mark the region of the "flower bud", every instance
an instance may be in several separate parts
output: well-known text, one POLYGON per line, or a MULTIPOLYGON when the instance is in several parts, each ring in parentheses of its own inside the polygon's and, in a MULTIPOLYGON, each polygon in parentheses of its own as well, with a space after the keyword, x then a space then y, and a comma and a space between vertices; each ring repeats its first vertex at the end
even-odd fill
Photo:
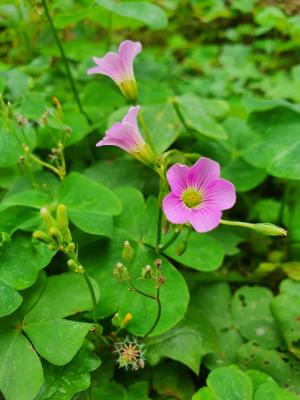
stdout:
POLYGON ((116 327, 119 327, 120 325, 120 318, 118 313, 115 313, 112 319, 112 325, 116 327))
POLYGON ((42 207, 40 210, 40 214, 45 226, 47 230, 49 230, 57 225, 55 220, 52 216, 50 212, 46 207, 42 207))
POLYGON ((84 269, 82 265, 77 265, 76 269, 75 267, 75 272, 78 273, 84 274, 82 273, 84 273, 84 269))
POLYGON ((56 227, 51 227, 48 232, 51 237, 57 244, 61 244, 63 241, 62 235, 61 234, 56 227))
POLYGON ((160 268, 160 267, 162 263, 162 259, 155 259, 154 261, 154 265, 158 268, 160 268))
POLYGON ((133 256, 134 253, 132 248, 129 242, 130 241, 125 241, 123 246, 123 250, 122 257, 125 261, 130 262, 132 260, 133 256))
POLYGON ((116 266, 113 271, 113 274, 115 278, 119 281, 125 281, 130 279, 130 277, 129 273, 127 269, 122 263, 118 262, 116 266))
POLYGON ((67 213, 67 209, 65 205, 61 204, 57 206, 57 224, 60 231, 62 235, 64 240, 66 243, 70 243, 72 241, 72 237, 70 231, 68 227, 69 222, 67 213))
POLYGON ((131 313, 127 313, 125 317, 123 319, 120 324, 120 328, 123 329, 127 326, 128 322, 133 318, 131 313))
POLYGON ((67 246, 67 251, 71 252, 75 252, 76 246, 74 242, 70 242, 67 246))
POLYGON ((150 265, 146 265, 142 270, 141 277, 143 279, 151 279, 152 277, 152 269, 150 265))
POLYGON ((50 244, 51 242, 52 244, 52 240, 45 232, 41 231, 34 231, 32 237, 44 243, 50 244))
POLYGON ((283 228, 270 223, 257 223, 255 224, 251 224, 253 225, 252 229, 256 231, 265 235, 272 236, 283 236, 281 237, 287 236, 287 231, 283 228))
POLYGON ((77 264, 75 260, 71 259, 70 258, 67 262, 68 266, 69 267, 71 271, 75 271, 77 267, 77 264))

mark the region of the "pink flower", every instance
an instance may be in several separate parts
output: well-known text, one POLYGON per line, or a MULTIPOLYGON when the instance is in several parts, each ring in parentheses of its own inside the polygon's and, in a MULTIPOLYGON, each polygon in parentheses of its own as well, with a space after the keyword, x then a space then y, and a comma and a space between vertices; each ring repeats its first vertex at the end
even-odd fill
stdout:
POLYGON ((137 123, 137 117, 140 107, 138 106, 130 107, 130 108, 127 114, 123 119, 122 122, 117 122, 106 132, 105 137, 96 144, 97 147, 110 145, 118 147, 126 151, 131 154, 139 160, 147 165, 152 164, 154 161, 155 156, 153 154, 149 146, 145 142, 139 130, 137 123))
POLYGON ((102 74, 111 78, 119 87, 125 97, 131 101, 135 101, 137 97, 137 90, 133 67, 133 62, 137 54, 141 53, 142 47, 141 42, 134 42, 130 40, 126 40, 121 43, 117 52, 119 53, 109 52, 102 58, 93 57, 93 60, 97 65, 87 70, 87 74, 102 74))
POLYGON ((167 171, 167 178, 171 188, 171 192, 163 200, 163 210, 168 220, 174 224, 191 224, 197 232, 206 232, 212 230, 218 226, 220 222, 223 210, 231 208, 234 204, 236 199, 235 186, 230 182, 224 179, 220 178, 220 167, 218 163, 210 159, 202 157, 191 168, 181 164, 175 164, 167 171))

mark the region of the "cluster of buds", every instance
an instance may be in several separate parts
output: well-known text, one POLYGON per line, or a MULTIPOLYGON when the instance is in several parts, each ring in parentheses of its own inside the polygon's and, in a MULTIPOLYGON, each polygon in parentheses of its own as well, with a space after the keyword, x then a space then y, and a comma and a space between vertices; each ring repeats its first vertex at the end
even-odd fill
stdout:
POLYGON ((131 338, 127 336, 121 340, 114 345, 115 348, 114 352, 117 356, 117 361, 116 361, 120 368, 125 368, 126 370, 130 369, 135 371, 139 369, 144 368, 145 364, 144 349, 144 345, 139 343, 136 337, 131 338))
POLYGON ((33 238, 34 238, 48 245, 49 250, 57 251, 59 250, 65 253, 69 258, 67 263, 70 269, 75 272, 82 273, 85 271, 78 261, 78 256, 76 246, 72 240, 72 236, 69 227, 69 222, 66 205, 61 204, 57 206, 56 213, 56 218, 54 218, 50 211, 45 207, 41 208, 40 213, 42 219, 44 223, 44 230, 38 230, 33 232, 33 238))
MULTIPOLYGON (((116 280, 120 282, 122 281, 126 281, 130 280, 130 275, 127 268, 122 262, 118 262, 115 267, 113 271, 113 274, 116 280)), ((125 241, 123 245, 122 258, 125 263, 130 263, 132 260, 134 256, 134 252, 132 247, 129 242, 130 241, 125 241)))
POLYGON ((160 259, 155 259, 154 262, 154 267, 153 269, 150 265, 146 265, 142 270, 141 275, 138 279, 151 280, 155 288, 160 288, 165 282, 165 277, 162 272, 161 270, 162 260, 160 259))

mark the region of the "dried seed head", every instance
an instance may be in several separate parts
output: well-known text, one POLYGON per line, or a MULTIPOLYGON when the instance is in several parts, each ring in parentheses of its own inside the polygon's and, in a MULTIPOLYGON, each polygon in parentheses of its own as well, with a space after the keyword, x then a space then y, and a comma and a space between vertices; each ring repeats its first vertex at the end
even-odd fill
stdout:
POLYGON ((138 342, 137 338, 133 337, 133 338, 126 337, 120 341, 115 343, 115 348, 114 353, 118 356, 116 361, 120 368, 125 367, 126 370, 130 369, 133 370, 137 370, 144 367, 145 363, 145 359, 143 350, 144 346, 138 342))

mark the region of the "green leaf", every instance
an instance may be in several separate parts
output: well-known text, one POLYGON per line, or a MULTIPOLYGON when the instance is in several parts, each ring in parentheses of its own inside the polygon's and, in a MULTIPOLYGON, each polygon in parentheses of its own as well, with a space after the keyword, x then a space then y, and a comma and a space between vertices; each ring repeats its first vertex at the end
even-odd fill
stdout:
POLYGON ((133 2, 128 2, 116 3, 110 0, 97 0, 97 4, 102 7, 120 16, 130 18, 138 21, 148 26, 152 29, 162 29, 166 27, 168 22, 165 12, 159 7, 153 4, 144 2, 137 1, 133 2))
MULTIPOLYGON (((56 365, 64 365, 72 359, 80 348, 86 335, 92 325, 82 322, 78 322, 67 320, 62 320, 61 318, 92 309, 92 302, 89 290, 81 274, 71 273, 66 273, 57 276, 53 276, 48 279, 47 285, 39 300, 29 311, 24 319, 24 330, 31 340, 39 353, 48 361, 56 365)), ((99 292, 96 283, 92 281, 97 300, 99 298, 99 292)))
POLYGON ((232 310, 233 322, 235 326, 246 339, 252 340, 257 344, 266 348, 274 349, 280 346, 282 342, 280 334, 277 328, 276 322, 273 317, 270 310, 270 304, 273 299, 272 292, 266 288, 257 286, 250 287, 244 286, 235 292, 232 301, 232 310))
POLYGON ((0 213, 0 222, 1 230, 7 234, 12 235, 16 230, 20 229, 25 230, 29 229, 33 231, 40 225, 40 217, 36 211, 26 207, 18 206, 14 206, 8 208, 0 213))
MULTIPOLYGON (((192 232, 188 240, 187 250, 180 256, 177 255, 176 250, 178 245, 183 239, 184 233, 180 234, 176 242, 165 251, 166 255, 186 266, 200 271, 212 271, 220 267, 222 264, 224 256, 223 246, 216 240, 212 237, 207 234, 201 234, 194 232, 192 232)), ((167 242, 167 239, 163 240, 167 242)))
POLYGON ((9 167, 17 163, 19 158, 23 153, 19 143, 18 142, 11 132, 9 132, 2 127, 0 125, 0 150, 1 154, 0 167, 9 167))
POLYGON ((0 317, 10 314, 18 308, 22 302, 22 296, 15 290, 4 282, 0 280, 0 317))
MULTIPOLYGON (((166 280, 160 291, 160 295, 162 310, 161 317, 158 324, 150 336, 154 336, 163 333, 170 329, 180 321, 186 311, 189 300, 189 294, 187 286, 184 279, 178 270, 171 265, 166 259, 163 259, 161 270, 166 280)), ((133 334, 139 336, 145 335, 154 323, 157 313, 157 305, 155 301, 137 293, 126 290, 124 297, 121 300, 119 311, 118 310, 121 320, 129 311, 133 317, 126 329, 133 334)), ((155 294, 155 288, 147 281, 135 280, 141 273, 142 266, 147 265, 153 265, 153 261, 157 258, 157 254, 153 250, 140 246, 134 250, 136 255, 135 261, 130 269, 135 284, 137 288, 153 295, 155 294)))
POLYGON ((253 400, 253 387, 251 379, 235 365, 230 366, 218 368, 212 371, 209 375, 207 379, 207 385, 212 391, 216 396, 218 400, 253 400))
POLYGON ((225 141, 220 141, 219 143, 222 149, 221 151, 222 163, 222 177, 223 177, 233 182, 236 187, 237 191, 245 192, 252 189, 262 182, 267 176, 265 170, 257 168, 248 163, 243 157, 243 152, 249 148, 253 143, 253 133, 249 128, 244 120, 237 118, 230 117, 223 123, 228 133, 228 139, 225 141))
POLYGON ((17 329, 13 331, 0 332, 0 389, 5 397, 6 400, 33 400, 37 394, 43 382, 43 370, 37 355, 28 341, 17 329))
POLYGON ((181 362, 190 368, 195 374, 199 374, 200 365, 202 356, 217 350, 217 338, 215 329, 207 320, 204 314, 203 314, 194 308, 187 313, 182 321, 172 329, 162 335, 147 340, 146 345, 146 358, 152 365, 156 365, 163 357, 174 359, 173 360, 181 362))
POLYGON ((78 322, 60 319, 32 322, 26 318, 24 331, 29 337, 38 353, 45 359, 51 363, 59 366, 67 364, 71 360, 81 347, 85 337, 89 331, 92 325, 84 322, 78 322))
POLYGON ((158 153, 161 153, 167 150, 175 141, 179 135, 180 129, 183 127, 171 103, 165 103, 163 104, 148 105, 143 108, 143 114, 146 123, 151 135, 155 148, 158 153))
MULTIPOLYGON (((68 272, 48 278, 46 288, 43 292, 42 296, 38 302, 27 314, 25 319, 27 323, 35 323, 43 321, 48 321, 76 314, 83 311, 90 310, 92 307, 92 303, 89 291, 85 281, 81 274, 68 272)), ((95 281, 92 282, 96 295, 96 297, 99 301, 99 290, 95 281)))
POLYGON ((112 232, 112 221, 111 216, 119 214, 121 211, 121 204, 117 197, 107 188, 99 183, 97 183, 85 176, 78 173, 72 172, 65 179, 59 189, 58 194, 59 203, 60 202, 67 205, 71 221, 79 228, 88 233, 111 236, 112 232))
POLYGON ((43 366, 45 381, 38 396, 37 396, 36 400, 71 400, 76 393, 87 389, 90 385, 90 376, 89 372, 93 371, 98 368, 100 364, 100 360, 93 351, 94 345, 89 342, 85 342, 83 346, 71 362, 63 367, 56 367, 47 362, 43 362, 43 366))
POLYGON ((153 382, 153 388, 164 398, 176 399, 181 400, 190 400, 194 391, 194 383, 187 369, 182 365, 175 363, 166 362, 155 368, 153 382))
POLYGON ((249 124, 256 134, 254 135, 251 147, 244 152, 244 156, 247 161, 258 168, 265 168, 269 174, 277 177, 281 177, 291 179, 300 179, 300 165, 296 162, 300 149, 300 139, 297 133, 300 128, 300 113, 293 111, 286 107, 280 106, 264 112, 255 112, 250 115, 249 124))
POLYGON ((94 400, 99 400, 97 399, 106 400, 127 400, 126 398, 126 394, 125 390, 120 384, 110 380, 102 380, 96 387, 92 387, 90 393, 91 391, 91 399, 94 400))
MULTIPOLYGON (((271 309, 274 316, 287 345, 290 352, 291 352, 298 358, 300 358, 300 328, 299 330, 300 322, 300 295, 294 295, 293 290, 288 292, 285 288, 284 293, 280 294, 274 298, 271 304, 271 309)), ((295 282, 295 287, 299 292, 300 288, 300 284, 295 282)))
POLYGON ((273 350, 265 349, 250 342, 241 346, 238 351, 238 357, 239 365, 244 369, 256 369, 266 373, 269 375, 281 385, 295 392, 299 392, 300 390, 299 374, 300 368, 300 362, 290 355, 290 354, 273 350))
POLYGON ((178 107, 183 119, 184 119, 186 125, 191 129, 202 135, 218 140, 222 139, 226 139, 228 135, 223 127, 214 120, 214 116, 209 115, 207 112, 207 105, 203 105, 201 98, 191 94, 187 94, 176 98, 176 106, 178 107))
POLYGON ((285 389, 281 388, 275 383, 267 383, 260 386, 255 393, 254 400, 295 400, 299 399, 299 397, 285 389))
POLYGON ((38 271, 48 265, 54 253, 48 250, 45 246, 40 244, 36 245, 33 244, 31 238, 25 236, 20 233, 16 233, 11 240, 7 242, 2 246, 0 248, 0 279, 9 285, 18 290, 24 289, 32 285, 35 281, 37 279, 38 271))

